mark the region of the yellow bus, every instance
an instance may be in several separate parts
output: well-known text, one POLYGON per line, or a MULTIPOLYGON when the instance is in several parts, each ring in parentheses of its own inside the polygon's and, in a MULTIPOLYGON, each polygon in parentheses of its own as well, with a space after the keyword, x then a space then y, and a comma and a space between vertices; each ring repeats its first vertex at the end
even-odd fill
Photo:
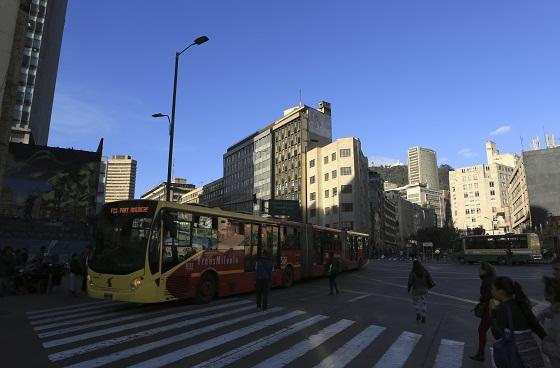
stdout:
POLYGON ((207 302, 216 297, 249 292, 254 290, 254 273, 256 259, 265 248, 274 261, 272 286, 290 287, 294 281, 309 277, 318 277, 326 274, 326 267, 330 251, 339 259, 343 270, 359 269, 365 263, 369 235, 365 234, 270 218, 266 218, 201 206, 141 200, 110 202, 104 206, 96 224, 95 247, 88 265, 88 295, 93 298, 144 303, 151 303, 193 298, 201 302, 207 302))

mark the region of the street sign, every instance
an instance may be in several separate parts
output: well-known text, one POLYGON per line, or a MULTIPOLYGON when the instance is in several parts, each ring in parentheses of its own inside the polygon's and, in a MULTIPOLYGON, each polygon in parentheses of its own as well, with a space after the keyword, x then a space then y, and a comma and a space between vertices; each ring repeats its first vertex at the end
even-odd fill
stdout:
POLYGON ((276 200, 272 199, 268 201, 268 211, 269 215, 274 216, 289 216, 293 220, 300 219, 300 210, 299 201, 295 200, 276 200))

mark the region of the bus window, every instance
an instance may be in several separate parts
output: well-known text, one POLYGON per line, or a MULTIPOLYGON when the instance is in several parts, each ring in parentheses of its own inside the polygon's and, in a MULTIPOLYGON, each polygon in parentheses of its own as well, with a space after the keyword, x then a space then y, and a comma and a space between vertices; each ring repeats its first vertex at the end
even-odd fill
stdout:
POLYGON ((242 223, 237 221, 224 218, 219 218, 218 231, 218 248, 222 250, 243 250, 246 242, 245 231, 245 225, 242 223))
POLYGON ((212 217, 204 216, 200 215, 193 215, 192 240, 192 246, 195 251, 209 250, 217 248, 218 241, 217 236, 217 219, 212 217))
POLYGON ((268 253, 268 255, 275 264, 279 265, 279 261, 278 246, 279 242, 278 241, 278 227, 274 226, 267 226, 268 240, 268 248, 264 248, 262 249, 267 249, 268 253))
POLYGON ((261 255, 263 249, 267 249, 269 251, 269 255, 270 255, 271 247, 271 238, 272 234, 270 234, 269 229, 269 227, 265 226, 261 226, 260 229, 260 243, 259 250, 258 254, 261 255))
POLYGON ((255 265, 258 252, 258 245, 259 225, 251 224, 244 224, 244 231, 245 239, 244 243, 245 253, 245 258, 244 263, 246 272, 253 272, 255 269, 255 265))
POLYGON ((148 258, 150 270, 152 274, 156 274, 159 270, 160 254, 161 226, 161 217, 158 217, 154 223, 152 231, 148 254, 148 258))
POLYGON ((299 233, 296 228, 287 226, 288 227, 281 227, 280 236, 280 241, 282 249, 296 250, 300 250, 299 233))
POLYGON ((313 248, 314 260, 317 265, 322 265, 324 262, 324 253, 322 244, 324 241, 323 237, 323 233, 319 231, 314 231, 313 234, 313 248))
POLYGON ((196 249, 191 248, 191 231, 192 215, 185 212, 171 211, 167 211, 163 213, 164 238, 162 256, 162 272, 166 272, 191 256, 196 253, 196 249))
POLYGON ((340 236, 338 233, 334 233, 336 234, 333 234, 333 239, 332 250, 335 251, 339 251, 342 249, 340 236))

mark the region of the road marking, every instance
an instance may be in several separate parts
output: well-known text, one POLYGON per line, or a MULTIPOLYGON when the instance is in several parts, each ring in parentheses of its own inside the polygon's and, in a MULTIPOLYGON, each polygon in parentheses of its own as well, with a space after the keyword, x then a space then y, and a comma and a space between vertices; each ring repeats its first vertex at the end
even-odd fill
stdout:
POLYGON ((30 316, 26 317, 31 321, 31 324, 35 324, 42 323, 41 320, 46 318, 47 321, 51 319, 56 321, 56 318, 61 319, 65 319, 68 315, 70 313, 86 315, 96 313, 103 313, 103 310, 109 308, 124 306, 129 303, 116 303, 79 308, 63 311, 51 313, 30 316))
MULTIPOLYGON (((141 318, 145 318, 156 315, 160 315, 165 312, 163 310, 147 313, 139 313, 118 318, 111 319, 107 319, 97 322, 70 327, 38 334, 38 337, 42 339, 48 337, 50 337, 91 328, 132 320, 141 318)), ((215 310, 239 306, 245 304, 252 302, 247 300, 243 300, 237 302, 219 305, 217 309, 213 309, 215 310)))
POLYGON ((162 355, 131 366, 130 368, 158 368, 178 361, 188 357, 210 349, 223 344, 227 343, 274 325, 306 313, 302 311, 295 311, 277 317, 260 322, 250 326, 233 331, 211 339, 162 355))
POLYGON ((375 325, 371 325, 353 338, 350 341, 326 358, 314 368, 335 368, 344 367, 354 359, 368 346, 386 329, 375 325))
POLYGON ((276 332, 269 336, 264 337, 254 342, 251 342, 243 346, 227 352, 217 357, 197 365, 193 368, 220 368, 232 364, 240 359, 277 342, 288 336, 292 335, 319 322, 328 318, 327 316, 317 315, 292 325, 276 332))
MULTIPOLYGON (((184 321, 147 330, 98 342, 59 352, 49 355, 49 359, 53 362, 88 353, 104 348, 112 347, 116 345, 151 336, 161 333, 182 328, 210 320, 227 316, 255 308, 251 306, 230 310, 220 313, 192 319, 188 319, 184 321)), ((262 315, 262 312, 255 312, 237 318, 231 319, 191 331, 187 333, 191 337, 220 328, 258 316, 262 315)), ((98 359, 94 359, 95 364, 88 362, 88 367, 96 366, 109 363, 123 358, 127 351, 119 352, 98 359), (104 362, 101 364, 97 363, 104 362)))
POLYGON ((464 351, 464 343, 452 340, 442 339, 439 347, 435 362, 434 368, 462 368, 462 363, 464 351))
MULTIPOLYGON (((103 329, 63 338, 47 341, 42 344, 44 348, 50 348, 98 337, 114 333, 119 332, 164 322, 197 314, 223 309, 224 305, 222 304, 217 306, 190 310, 185 312, 175 313, 145 320, 135 322, 103 329)), ((244 301, 245 303, 249 303, 251 301, 244 301)))
POLYGON ((348 300, 349 303, 353 303, 353 302, 369 297, 374 295, 370 293, 371 294, 367 294, 356 297, 348 300))
POLYGON ((356 322, 349 320, 343 319, 323 329, 316 334, 294 345, 288 349, 271 357, 253 367, 255 368, 278 368, 283 367, 312 350, 316 348, 332 337, 354 324, 356 322))
MULTIPOLYGON (((44 324, 48 324, 56 322, 64 321, 76 318, 96 315, 97 316, 109 312, 104 310, 99 310, 94 310, 82 312, 73 314, 69 314, 55 317, 38 320, 30 321, 31 326, 35 326, 44 324)), ((115 311, 124 312, 128 312, 133 308, 120 308, 115 311)))
POLYGON ((395 368, 404 366, 409 357, 422 335, 417 334, 410 332, 404 331, 385 353, 373 368, 395 368))
POLYGON ((68 321, 56 322, 44 325, 36 326, 32 328, 36 331, 41 331, 58 327, 62 327, 70 325, 73 325, 103 318, 109 318, 123 315, 124 314, 128 314, 129 312, 127 309, 126 311, 116 312, 106 314, 89 316, 87 317, 69 320, 68 321))
POLYGON ((68 306, 45 309, 30 311, 26 312, 27 315, 43 314, 47 312, 53 312, 65 310, 72 309, 79 307, 94 306, 94 305, 105 304, 114 304, 114 302, 100 301, 96 302, 92 302, 80 303, 74 305, 68 306))

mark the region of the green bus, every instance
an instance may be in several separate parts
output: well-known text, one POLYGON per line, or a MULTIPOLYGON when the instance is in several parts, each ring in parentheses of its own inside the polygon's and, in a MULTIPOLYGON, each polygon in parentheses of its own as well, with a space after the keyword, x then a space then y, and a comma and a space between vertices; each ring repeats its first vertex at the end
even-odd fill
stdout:
POLYGON ((471 264, 477 262, 487 262, 491 263, 504 264, 508 263, 508 257, 511 256, 511 263, 526 263, 542 259, 540 239, 536 233, 527 233, 525 234, 485 235, 477 235, 461 237, 454 241, 453 250, 453 258, 458 262, 462 264, 467 263, 471 264))

